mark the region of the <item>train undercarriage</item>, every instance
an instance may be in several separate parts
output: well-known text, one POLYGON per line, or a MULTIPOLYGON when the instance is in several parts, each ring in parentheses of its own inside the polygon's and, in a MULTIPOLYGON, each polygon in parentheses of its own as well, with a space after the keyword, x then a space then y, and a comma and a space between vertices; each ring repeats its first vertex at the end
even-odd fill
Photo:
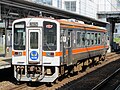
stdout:
POLYGON ((83 71, 90 67, 92 67, 97 64, 98 64, 102 61, 105 60, 105 56, 99 56, 97 57, 96 57, 88 59, 83 60, 79 60, 76 64, 68 66, 67 65, 55 66, 49 66, 35 65, 37 66, 33 65, 14 65, 14 73, 15 71, 14 75, 18 82, 19 81, 24 81, 39 82, 44 82, 51 83, 59 79, 62 79, 63 76, 69 76, 69 77, 75 73, 77 74, 81 71, 83 71))

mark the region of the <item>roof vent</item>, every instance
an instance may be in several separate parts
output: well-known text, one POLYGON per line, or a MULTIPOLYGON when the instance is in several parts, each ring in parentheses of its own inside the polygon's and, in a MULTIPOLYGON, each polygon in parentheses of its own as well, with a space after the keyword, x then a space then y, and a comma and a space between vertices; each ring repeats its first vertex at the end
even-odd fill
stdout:
POLYGON ((76 19, 68 19, 68 21, 72 22, 76 22, 76 19))

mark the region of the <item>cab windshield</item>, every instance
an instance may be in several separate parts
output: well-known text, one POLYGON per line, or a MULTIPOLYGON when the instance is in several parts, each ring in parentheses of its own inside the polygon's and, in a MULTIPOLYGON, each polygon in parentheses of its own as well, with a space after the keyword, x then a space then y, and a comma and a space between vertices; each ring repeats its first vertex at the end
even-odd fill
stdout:
POLYGON ((13 40, 14 44, 13 47, 14 45, 14 50, 25 50, 25 36, 26 38, 25 31, 25 22, 21 22, 19 23, 15 23, 14 26, 14 42, 13 40))
POLYGON ((55 51, 57 48, 57 44, 56 46, 57 42, 57 27, 56 23, 45 21, 43 23, 43 35, 44 33, 43 38, 43 50, 48 51, 55 51))

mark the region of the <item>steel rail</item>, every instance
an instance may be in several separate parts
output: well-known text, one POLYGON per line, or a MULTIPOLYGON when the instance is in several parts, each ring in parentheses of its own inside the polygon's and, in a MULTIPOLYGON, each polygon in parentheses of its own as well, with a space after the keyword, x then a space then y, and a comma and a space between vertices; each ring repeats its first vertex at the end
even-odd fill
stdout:
POLYGON ((120 84, 119 84, 115 90, 120 90, 120 84))
POLYGON ((94 87, 90 90, 98 90, 99 89, 105 84, 113 77, 120 71, 120 68, 118 69, 113 73, 105 79, 98 84, 94 87))

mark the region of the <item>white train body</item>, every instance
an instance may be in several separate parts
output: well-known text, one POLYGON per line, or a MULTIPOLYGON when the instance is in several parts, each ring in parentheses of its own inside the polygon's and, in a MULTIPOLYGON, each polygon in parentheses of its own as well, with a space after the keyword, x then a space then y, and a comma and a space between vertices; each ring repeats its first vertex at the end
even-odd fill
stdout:
MULTIPOLYGON (((12 64, 14 67, 14 77, 19 81, 29 81, 48 82, 52 82, 56 79, 61 75, 65 74, 66 70, 72 70, 71 67, 75 65, 81 60, 97 56, 99 55, 100 56, 105 54, 108 47, 106 45, 106 33, 107 31, 103 28, 76 23, 62 20, 62 21, 44 18, 25 18, 17 20, 16 19, 13 23, 12 28, 12 64), (82 38, 83 35, 84 37, 84 34, 89 35, 91 35, 91 38, 88 44, 88 40, 82 38), (79 40, 80 38, 77 36, 80 35, 81 39, 80 42, 79 40), (92 34, 94 38, 95 37, 93 41, 92 39, 92 34), (85 30, 83 29, 86 28, 85 30)), ((89 39, 89 36, 85 38, 89 39)))
MULTIPOLYGON (((18 80, 25 81, 39 81, 44 82, 48 81, 49 82, 53 82, 54 78, 58 77, 58 73, 57 75, 58 70, 57 66, 60 66, 60 56, 56 56, 54 57, 55 54, 60 52, 60 29, 59 24, 57 21, 53 20, 37 18, 25 18, 27 19, 22 19, 14 21, 13 26, 13 39, 12 58, 12 64, 14 65, 15 71, 14 75, 18 80), (43 23, 47 23, 45 27, 49 29, 54 27, 55 24, 55 29, 57 34, 56 35, 55 40, 57 41, 56 43, 55 50, 45 50, 44 52, 42 45, 43 47, 43 40, 46 44, 48 43, 44 41, 42 37, 43 37, 43 33, 42 29, 44 28, 43 25, 43 23), (44 67, 46 66, 56 66, 55 70, 56 74, 55 72, 52 76, 47 76, 43 75, 45 74, 44 67), (30 78, 33 76, 30 76, 34 70, 36 68, 37 68, 39 74, 34 74, 36 75, 35 78, 30 78), (30 73, 28 76, 28 70, 26 69, 33 69, 30 73), (44 53, 47 53, 47 56, 43 56, 44 53), (24 68, 24 70, 20 69, 23 68, 24 68), (22 74, 22 75, 19 74, 23 73, 22 74), (16 33, 16 37, 15 35, 16 33), (35 65, 36 67, 34 67, 35 65), (23 40, 20 40, 21 39, 23 40)), ((46 48, 52 48, 46 45, 45 49, 46 48)), ((50 38, 51 40, 55 38, 50 38)), ((52 42, 48 44, 53 44, 52 42)))

